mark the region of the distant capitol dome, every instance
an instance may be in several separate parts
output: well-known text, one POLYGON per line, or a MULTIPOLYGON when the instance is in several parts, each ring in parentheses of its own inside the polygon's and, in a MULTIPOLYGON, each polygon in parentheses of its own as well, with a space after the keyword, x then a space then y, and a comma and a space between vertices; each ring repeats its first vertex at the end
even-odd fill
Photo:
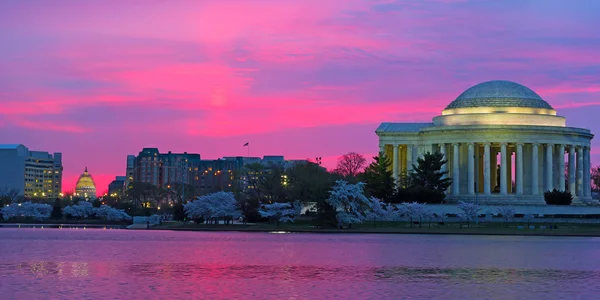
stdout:
POLYGON ((75 192, 77 196, 81 196, 86 198, 90 197, 91 198, 95 198, 96 196, 96 188, 93 179, 89 173, 87 167, 86 167, 84 172, 79 178, 77 182, 75 192))
POLYGON ((525 86, 514 82, 501 80, 495 80, 480 83, 471 87, 466 90, 447 106, 446 109, 484 107, 520 107, 544 109, 554 109, 536 93, 532 90, 525 86))

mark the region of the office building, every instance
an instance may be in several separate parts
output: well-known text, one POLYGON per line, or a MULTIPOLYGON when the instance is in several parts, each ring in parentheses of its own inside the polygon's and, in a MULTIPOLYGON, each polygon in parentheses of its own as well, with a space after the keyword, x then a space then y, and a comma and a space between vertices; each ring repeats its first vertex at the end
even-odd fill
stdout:
POLYGON ((0 148, 0 188, 5 189, 14 189, 18 190, 20 195, 26 198, 55 198, 60 197, 62 188, 62 174, 63 170, 61 153, 50 154, 42 151, 31 151, 22 144, 2 144, 0 148))

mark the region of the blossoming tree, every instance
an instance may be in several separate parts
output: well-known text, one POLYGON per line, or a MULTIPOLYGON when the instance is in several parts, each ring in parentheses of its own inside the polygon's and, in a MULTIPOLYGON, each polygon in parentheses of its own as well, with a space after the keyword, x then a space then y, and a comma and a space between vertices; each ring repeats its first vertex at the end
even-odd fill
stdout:
POLYGON ((191 202, 184 204, 184 210, 190 219, 202 219, 208 222, 217 222, 221 217, 226 224, 230 220, 241 215, 236 203, 233 193, 229 192, 217 192, 198 197, 197 199, 191 202))
POLYGON ((3 220, 20 219, 31 219, 39 221, 48 219, 52 211, 52 206, 47 204, 27 202, 21 203, 13 203, 1 209, 3 220))
POLYGON ((276 221, 278 227, 282 223, 290 222, 294 222, 297 212, 294 205, 288 202, 286 203, 278 203, 276 202, 271 204, 263 204, 259 210, 259 214, 264 218, 267 218, 271 220, 276 221))

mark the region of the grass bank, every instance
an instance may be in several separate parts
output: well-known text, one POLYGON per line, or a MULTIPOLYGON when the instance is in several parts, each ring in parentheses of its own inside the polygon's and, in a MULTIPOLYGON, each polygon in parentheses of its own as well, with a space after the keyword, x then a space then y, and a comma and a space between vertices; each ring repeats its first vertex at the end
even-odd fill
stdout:
POLYGON ((227 231, 250 232, 271 232, 280 231, 304 233, 360 233, 393 234, 455 234, 478 235, 510 235, 533 236, 567 236, 600 237, 600 224, 571 224, 567 223, 537 224, 535 229, 529 229, 526 223, 512 223, 504 224, 500 223, 472 224, 468 227, 457 223, 452 223, 441 226, 437 224, 424 224, 419 228, 417 224, 412 227, 408 223, 396 222, 386 222, 354 225, 350 228, 341 229, 329 228, 316 228, 310 223, 297 223, 276 225, 263 223, 244 225, 240 224, 230 225, 218 225, 196 224, 176 222, 172 222, 152 227, 153 230, 203 231, 227 231), (549 225, 556 225, 558 229, 550 229, 549 225), (547 229, 540 229, 540 225, 546 225, 547 229))

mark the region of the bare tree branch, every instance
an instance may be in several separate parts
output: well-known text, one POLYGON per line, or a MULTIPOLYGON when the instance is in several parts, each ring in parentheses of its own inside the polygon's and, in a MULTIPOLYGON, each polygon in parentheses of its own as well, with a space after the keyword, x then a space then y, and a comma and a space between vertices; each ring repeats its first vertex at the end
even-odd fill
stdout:
POLYGON ((366 165, 366 160, 363 155, 354 152, 350 152, 338 158, 337 166, 334 172, 344 176, 356 176, 363 170, 366 165))

